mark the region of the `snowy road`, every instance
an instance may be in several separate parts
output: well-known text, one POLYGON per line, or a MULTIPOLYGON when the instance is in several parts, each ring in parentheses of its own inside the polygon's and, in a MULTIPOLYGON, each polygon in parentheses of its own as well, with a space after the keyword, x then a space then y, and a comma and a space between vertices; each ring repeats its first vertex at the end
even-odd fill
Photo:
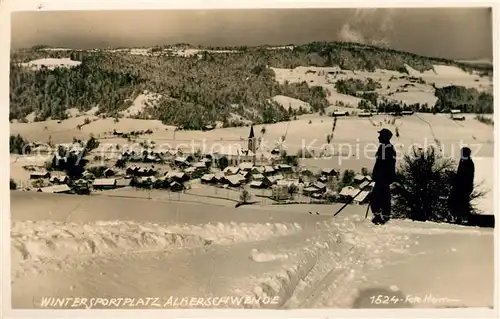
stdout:
POLYGON ((351 206, 334 219, 330 218, 336 207, 321 205, 296 205, 285 207, 251 207, 239 209, 180 203, 166 203, 135 199, 120 199, 13 192, 11 197, 12 217, 12 307, 17 308, 39 307, 43 296, 102 298, 179 297, 239 296, 278 297, 279 303, 272 305, 228 305, 234 307, 306 308, 335 307, 339 308, 387 306, 398 307, 489 306, 493 304, 493 231, 489 229, 473 229, 448 225, 395 221, 378 228, 363 219, 364 208, 351 206), (436 298, 449 298, 444 302, 402 302, 376 305, 370 296, 396 294, 402 300, 430 295, 436 298), (368 288, 379 288, 378 293, 370 292, 368 288), (308 209, 321 215, 308 215, 308 209))

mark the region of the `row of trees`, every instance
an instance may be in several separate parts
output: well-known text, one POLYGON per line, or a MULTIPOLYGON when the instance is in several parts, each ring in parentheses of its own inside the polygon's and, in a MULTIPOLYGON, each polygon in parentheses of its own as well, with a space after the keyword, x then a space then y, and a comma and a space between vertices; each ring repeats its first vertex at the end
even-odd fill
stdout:
POLYGON ((438 99, 435 105, 431 106, 426 103, 422 104, 418 103, 408 104, 401 102, 384 99, 380 99, 377 92, 364 92, 360 95, 358 92, 357 96, 363 98, 358 104, 358 108, 366 110, 370 110, 374 108, 381 112, 391 112, 412 111, 426 113, 446 113, 453 109, 458 109, 465 113, 488 114, 492 114, 494 106, 492 93, 480 92, 473 88, 469 89, 464 87, 449 86, 442 88, 436 88, 436 95, 438 99))
POLYGON ((241 54, 211 54, 202 59, 195 57, 153 57, 98 52, 85 54, 82 58, 82 64, 72 68, 41 69, 36 71, 28 70, 15 63, 11 64, 10 93, 11 100, 10 111, 10 119, 24 120, 24 117, 33 112, 37 115, 36 121, 48 118, 61 119, 66 118, 66 110, 71 107, 77 107, 82 111, 86 111, 95 106, 99 106, 99 112, 112 116, 118 116, 118 112, 130 106, 130 101, 145 90, 157 93, 162 96, 157 103, 150 103, 137 117, 161 119, 166 124, 182 126, 187 129, 199 129, 214 122, 227 120, 234 113, 258 123, 266 123, 283 120, 290 114, 284 107, 270 100, 272 96, 283 94, 309 102, 315 110, 320 110, 327 106, 326 94, 322 87, 310 87, 305 83, 279 85, 275 80, 275 76, 272 70, 258 58, 241 54))
MULTIPOLYGON (((161 94, 163 98, 157 103, 150 104, 138 117, 160 119, 165 123, 198 130, 205 125, 230 118, 232 112, 258 123, 268 123, 285 119, 291 113, 269 100, 273 96, 282 94, 310 103, 314 111, 322 112, 328 104, 325 91, 320 87, 310 87, 306 82, 278 84, 275 80, 274 73, 268 66, 291 68, 298 66, 332 66, 337 65, 350 70, 381 68, 406 72, 405 63, 420 71, 430 69, 433 63, 458 64, 450 61, 431 59, 407 53, 348 43, 313 43, 297 46, 292 50, 269 50, 265 48, 247 48, 236 53, 215 53, 205 52, 199 56, 186 57, 170 56, 163 57, 134 55, 102 51, 66 51, 26 50, 13 52, 10 74, 10 119, 24 120, 29 113, 36 112, 38 121, 48 118, 65 119, 67 108, 77 107, 83 112, 97 105, 100 112, 113 116, 130 105, 130 101, 145 90, 161 94), (17 63, 48 56, 53 57, 71 57, 82 62, 78 67, 70 68, 44 69, 30 72, 17 63)), ((360 91, 372 91, 381 85, 370 79, 365 83, 348 80, 337 83, 339 92, 350 94, 360 91)), ((371 102, 375 102, 375 95, 363 96, 371 102)), ((481 103, 489 100, 485 97, 481 97, 481 103)))
POLYGON ((39 70, 32 71, 14 63, 10 67, 10 119, 16 119, 23 120, 29 113, 36 112, 36 120, 44 120, 50 117, 54 119, 67 119, 66 110, 75 107, 82 111, 87 111, 95 106, 99 106, 99 110, 105 113, 114 114, 128 106, 124 101, 138 93, 138 84, 142 82, 136 74, 117 68, 113 70, 102 69, 100 59, 96 56, 85 57, 81 65, 71 68, 56 68, 52 70, 43 67, 39 70))
POLYGON ((381 83, 377 82, 370 78, 364 81, 359 79, 348 78, 344 80, 338 80, 335 85, 335 87, 338 93, 354 96, 358 96, 358 92, 373 91, 377 89, 382 88, 381 83))
MULTIPOLYGON (((288 44, 294 49, 269 50, 269 45, 254 47, 241 46, 235 47, 228 46, 224 47, 210 47, 194 46, 186 43, 156 47, 151 51, 157 51, 163 49, 185 49, 192 48, 212 50, 221 50, 236 51, 247 56, 251 56, 252 61, 258 59, 269 65, 286 68, 309 65, 314 66, 338 66, 348 70, 363 70, 374 71, 376 68, 407 72, 405 65, 409 65, 414 69, 421 71, 431 70, 434 64, 440 64, 456 66, 468 72, 478 71, 484 75, 493 76, 493 65, 483 64, 470 64, 439 58, 431 58, 412 53, 364 44, 345 42, 313 42, 306 44, 298 45, 288 44)), ((70 53, 79 57, 79 51, 74 52, 62 51, 47 51, 48 46, 38 45, 30 49, 13 52, 12 56, 14 60, 26 62, 34 58, 44 58, 48 56, 54 58, 67 57, 70 53)), ((206 59, 210 59, 213 55, 208 52, 204 53, 206 59)))
MULTIPOLYGON (((360 70, 375 71, 375 69, 384 69, 398 71, 403 73, 407 73, 406 65, 410 66, 414 69, 422 72, 428 70, 432 70, 434 64, 440 64, 456 66, 468 72, 479 71, 482 75, 493 76, 493 69, 492 65, 473 65, 440 58, 434 58, 426 57, 411 53, 357 43, 339 42, 314 42, 312 43, 296 46, 293 51, 297 58, 301 58, 302 65, 309 60, 313 60, 317 66, 339 66, 344 69, 351 70, 360 70)), ((282 50, 286 52, 290 50, 282 50)))
POLYGON ((13 154, 18 154, 22 155, 30 153, 31 149, 30 145, 28 140, 25 140, 22 136, 18 134, 19 135, 10 135, 10 144, 9 142, 10 149, 10 153, 13 154))
POLYGON ((474 88, 468 88, 461 86, 448 86, 441 88, 435 88, 435 94, 438 99, 435 106, 437 112, 452 109, 458 109, 466 113, 475 113, 480 114, 489 113, 493 113, 493 95, 486 92, 480 92, 474 88))

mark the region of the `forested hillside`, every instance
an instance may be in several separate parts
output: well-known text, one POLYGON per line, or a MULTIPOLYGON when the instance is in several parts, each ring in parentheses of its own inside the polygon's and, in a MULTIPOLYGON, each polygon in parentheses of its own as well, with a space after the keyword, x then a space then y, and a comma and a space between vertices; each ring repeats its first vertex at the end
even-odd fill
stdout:
MULTIPOLYGON (((199 129, 206 125, 221 121, 227 125, 232 112, 258 123, 267 123, 286 120, 299 112, 270 100, 274 95, 285 95, 309 103, 314 111, 321 112, 328 106, 327 93, 322 86, 309 86, 306 82, 278 84, 270 67, 291 68, 299 66, 337 66, 352 70, 373 70, 377 68, 407 72, 403 65, 407 64, 420 71, 431 69, 433 63, 445 64, 458 66, 468 71, 478 70, 485 74, 491 74, 491 68, 423 57, 414 54, 349 43, 312 43, 298 46, 291 50, 272 50, 266 47, 252 48, 237 48, 237 53, 221 53, 207 52, 187 57, 154 54, 147 56, 101 50, 71 51, 48 51, 40 47, 12 52, 10 72, 10 118, 24 121, 27 115, 34 112, 37 120, 66 118, 66 109, 76 108, 84 112, 96 106, 101 114, 118 117, 120 111, 126 109, 137 95, 146 90, 160 94, 162 98, 157 103, 147 106, 138 117, 159 119, 167 124, 178 125, 188 129, 199 129), (73 68, 40 69, 35 71, 22 67, 20 63, 47 57, 59 58, 68 57, 83 63, 73 68)), ((348 94, 350 83, 339 83, 337 87, 348 94)), ((488 97, 478 96, 474 99, 484 101, 488 97)), ((462 103, 454 100, 453 105, 462 103)))

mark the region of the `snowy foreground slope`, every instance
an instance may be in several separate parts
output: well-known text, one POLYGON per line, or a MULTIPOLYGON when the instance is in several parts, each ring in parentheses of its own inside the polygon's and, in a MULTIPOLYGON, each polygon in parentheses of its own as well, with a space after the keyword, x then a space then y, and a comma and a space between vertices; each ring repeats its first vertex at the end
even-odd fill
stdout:
MULTIPOLYGON (((12 308, 42 308, 42 297, 117 298, 135 298, 122 308, 189 308, 181 299, 230 296, 236 298, 219 306, 237 308, 305 308, 424 307, 493 306, 494 273, 493 230, 394 220, 384 226, 374 227, 364 216, 364 207, 348 207, 336 218, 331 217, 339 206, 307 205, 232 208, 203 204, 178 203, 94 196, 85 197, 24 192, 11 192, 12 308), (138 298, 160 298, 153 304, 141 304, 138 298), (247 303, 236 297, 246 297, 247 303)), ((92 308, 104 308, 105 304, 94 304, 92 308)))

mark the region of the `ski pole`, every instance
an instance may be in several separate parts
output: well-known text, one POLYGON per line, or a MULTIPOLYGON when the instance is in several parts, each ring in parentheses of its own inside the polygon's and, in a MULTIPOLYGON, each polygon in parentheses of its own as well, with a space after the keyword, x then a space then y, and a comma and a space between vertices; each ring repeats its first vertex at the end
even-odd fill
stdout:
POLYGON ((334 217, 340 213, 343 209, 353 202, 355 198, 363 192, 366 188, 370 186, 370 184, 368 184, 368 185, 364 187, 353 197, 338 210, 333 216, 334 217))

